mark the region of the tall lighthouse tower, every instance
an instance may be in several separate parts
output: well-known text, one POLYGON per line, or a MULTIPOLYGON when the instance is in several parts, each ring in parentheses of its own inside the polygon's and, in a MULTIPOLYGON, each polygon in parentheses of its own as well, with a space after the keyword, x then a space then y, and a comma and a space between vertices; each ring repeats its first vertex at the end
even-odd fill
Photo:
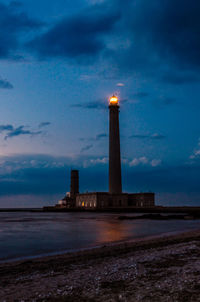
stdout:
MULTIPOLYGON (((108 209, 106 208, 117 209, 121 208, 125 209, 137 207, 155 207, 155 195, 153 192, 133 193, 122 193, 121 166, 120 144, 119 117, 119 100, 114 94, 109 101, 109 192, 89 192, 79 193, 79 175, 77 170, 71 170, 71 186, 70 195, 65 196, 56 206, 62 208, 74 208, 81 209, 83 208, 92 210, 93 209, 108 209)), ((46 211, 47 210, 52 207, 46 207, 46 211)))
POLYGON ((109 193, 112 194, 121 194, 122 192, 121 171, 121 166, 120 145, 119 123, 119 101, 117 97, 113 95, 110 99, 109 102, 109 193))

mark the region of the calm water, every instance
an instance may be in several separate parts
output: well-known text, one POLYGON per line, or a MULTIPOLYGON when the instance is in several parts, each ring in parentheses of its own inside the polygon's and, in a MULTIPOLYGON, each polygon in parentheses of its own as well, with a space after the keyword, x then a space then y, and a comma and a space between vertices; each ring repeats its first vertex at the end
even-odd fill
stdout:
POLYGON ((200 220, 186 221, 177 220, 165 221, 142 220, 122 221, 116 218, 121 214, 87 213, 43 213, 16 212, 12 213, 0 213, 0 261, 5 260, 9 260, 17 258, 22 258, 73 250, 90 247, 109 242, 113 242, 127 239, 142 238, 147 236, 156 235, 168 232, 172 232, 200 228, 200 220))

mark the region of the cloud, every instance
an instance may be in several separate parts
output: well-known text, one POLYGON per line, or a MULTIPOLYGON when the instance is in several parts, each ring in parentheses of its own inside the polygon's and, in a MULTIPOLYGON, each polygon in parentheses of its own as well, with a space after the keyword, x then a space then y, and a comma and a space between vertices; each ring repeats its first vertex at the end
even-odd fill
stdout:
POLYGON ((180 101, 176 99, 176 98, 168 96, 162 95, 160 95, 154 103, 155 106, 157 107, 170 106, 178 102, 180 101))
POLYGON ((89 144, 91 145, 87 145, 81 149, 81 152, 87 151, 91 149, 92 147, 93 149, 93 144, 89 144))
MULTIPOLYGON (((104 57, 110 64, 111 73, 121 75, 132 76, 134 71, 135 75, 142 75, 146 77, 156 78, 160 78, 164 81, 176 84, 185 82, 190 83, 197 80, 196 77, 200 67, 200 41, 199 37, 200 27, 200 2, 196 0, 189 2, 186 0, 162 0, 162 4, 160 0, 149 1, 143 0, 137 0, 133 1, 118 1, 121 9, 121 18, 117 28, 118 31, 113 33, 111 46, 104 57), (169 75, 162 77, 167 68, 169 75), (170 76, 174 71, 177 75, 176 77, 170 76), (188 72, 195 72, 194 76, 188 74, 188 72), (179 72, 183 76, 178 76, 179 72)), ((114 0, 112 5, 116 5, 114 0)))
POLYGON ((103 38, 110 33, 120 18, 119 12, 114 9, 110 10, 108 5, 104 4, 94 5, 86 10, 72 17, 65 17, 56 24, 45 33, 39 36, 28 43, 29 49, 35 51, 40 58, 56 57, 73 58, 87 62, 91 62, 95 58, 106 48, 106 44, 103 38))
POLYGON ((159 159, 154 159, 150 161, 150 164, 152 167, 156 167, 160 165, 161 164, 161 160, 159 159))
POLYGON ((116 86, 120 87, 124 87, 126 85, 123 83, 117 83, 116 86))
POLYGON ((181 73, 177 73, 171 72, 173 73, 168 73, 163 76, 162 76, 161 80, 162 82, 167 83, 174 85, 183 85, 188 83, 192 83, 199 82, 200 80, 199 76, 198 76, 195 74, 191 74, 185 73, 187 74, 181 73))
POLYGON ((38 127, 38 128, 42 128, 50 125, 52 123, 48 122, 41 122, 38 127))
POLYGON ((11 174, 17 171, 29 169, 35 168, 33 169, 59 168, 63 167, 66 165, 71 165, 74 159, 69 157, 55 157, 48 155, 40 155, 32 154, 26 155, 28 154, 21 154, 23 155, 9 156, 0 156, 0 175, 8 174, 10 173, 11 174))
MULTIPOLYGON (((0 185, 1 207, 7 205, 3 198, 7 196, 12 196, 13 204, 16 199, 15 207, 19 206, 17 198, 22 194, 26 194, 26 202, 29 195, 33 196, 31 204, 34 208, 34 196, 41 196, 41 201, 40 205, 43 206, 44 196, 48 195, 54 198, 54 194, 59 194, 60 198, 65 195, 66 186, 70 189, 70 170, 72 166, 77 167, 80 171, 80 192, 89 191, 108 191, 108 186, 107 157, 86 158, 82 156, 76 158, 64 157, 55 157, 47 155, 23 154, 19 156, 5 157, 0 156, 0 185), (66 181, 66 172, 68 176, 66 181)), ((187 201, 195 205, 194 198, 199 201, 200 193, 200 165, 166 166, 161 165, 156 167, 152 167, 151 159, 148 164, 129 167, 129 164, 121 167, 127 172, 123 174, 123 188, 125 192, 140 192, 150 191, 158 192, 161 199, 163 192, 171 195, 171 199, 165 199, 161 201, 174 202, 172 194, 176 194, 176 202, 182 203, 182 197, 183 193, 188 196, 187 201)), ((158 193, 156 195, 158 201, 158 193)), ((58 201, 55 198, 55 203, 58 201)), ((27 201, 27 206, 31 206, 29 205, 27 201)))
POLYGON ((106 157, 101 158, 92 159, 88 162, 92 165, 105 164, 109 163, 108 162, 108 158, 106 157))
POLYGON ((161 138, 161 140, 166 138, 166 136, 161 134, 155 133, 150 136, 151 139, 160 140, 161 138))
POLYGON ((129 136, 129 138, 144 139, 160 140, 164 139, 167 137, 161 134, 155 133, 154 134, 150 134, 150 135, 148 134, 144 135, 140 134, 142 135, 138 134, 129 136))
POLYGON ((97 134, 95 137, 83 138, 83 137, 78 140, 82 141, 86 141, 91 142, 91 141, 95 143, 96 142, 101 140, 109 136, 105 133, 99 133, 101 134, 97 134))
MULTIPOLYGON (((117 0, 102 1, 89 1, 88 8, 73 16, 67 16, 50 25, 47 29, 36 36, 35 30, 41 29, 42 23, 29 17, 26 13, 22 13, 19 3, 15 1, 8 5, 0 3, 0 27, 4 30, 0 30, 0 58, 6 58, 19 59, 24 51, 23 44, 28 51, 36 54, 40 59, 61 58, 78 63, 90 64, 100 57, 101 67, 98 73, 108 77, 110 73, 117 79, 121 76, 133 76, 141 73, 147 77, 160 78, 162 82, 176 85, 195 82, 199 81, 198 71, 200 66, 200 41, 199 37, 200 23, 200 3, 194 0, 190 1, 186 0, 163 0, 161 5, 160 0, 156 0, 152 3, 145 0, 126 1, 117 0), (21 33, 25 31, 29 33, 32 29, 34 34, 28 43, 21 33)), ((118 82, 119 86, 124 82, 118 82)))
POLYGON ((87 0, 89 4, 94 4, 92 5, 96 4, 99 4, 104 2, 107 0, 87 0))
POLYGON ((14 128, 8 132, 4 139, 7 140, 7 139, 23 135, 28 135, 33 136, 38 135, 42 133, 42 131, 33 131, 27 130, 26 131, 25 126, 21 125, 23 126, 20 126, 16 128, 14 128))
POLYGON ((18 11, 14 8, 20 8, 16 4, 8 5, 0 3, 0 42, 1 40, 0 49, 0 59, 12 59, 16 60, 22 58, 18 51, 22 45, 21 40, 21 34, 24 32, 28 33, 29 31, 37 29, 41 27, 42 23, 29 17, 26 13, 18 11))
POLYGON ((0 133, 1 133, 5 131, 13 131, 14 128, 13 125, 7 124, 9 125, 0 125, 0 133))
POLYGON ((200 59, 199 55, 200 51, 200 42, 199 37, 200 21, 199 17, 200 9, 200 3, 197 1, 188 2, 187 0, 165 0, 161 2, 156 0, 152 3, 148 3, 144 0, 138 0, 134 6, 133 4, 130 13, 132 20, 131 24, 132 28, 132 32, 135 38, 139 39, 139 43, 141 46, 142 41, 154 55, 159 56, 160 59, 170 62, 180 67, 196 69, 200 67, 200 59))
POLYGON ((145 97, 149 96, 149 93, 145 92, 137 92, 139 93, 135 93, 134 96, 135 97, 141 98, 145 98, 145 97))
POLYGON ((143 165, 148 163, 148 159, 145 157, 141 157, 139 158, 134 158, 129 164, 130 167, 135 166, 137 166, 141 164, 143 165))
MULTIPOLYGON (((65 178, 65 173, 64 162, 62 158, 54 158, 47 155, 32 155, 34 154, 29 155, 24 155, 12 157, 1 157, 0 176, 0 195, 9 195, 32 194, 36 195, 45 194, 49 191, 49 194, 53 194, 58 192, 62 193, 64 188, 65 178)), ((66 164, 67 158, 65 162, 66 164)))
POLYGON ((195 148, 193 152, 190 156, 190 160, 192 160, 192 162, 195 162, 200 159, 200 139, 198 140, 198 144, 197 148, 195 148))
POLYGON ((23 6, 22 2, 18 1, 11 1, 9 4, 10 7, 17 8, 21 8, 23 6))
POLYGON ((0 77, 0 89, 13 89, 13 85, 8 81, 4 79, 2 79, 0 77))
POLYGON ((196 149, 196 151, 195 149, 193 153, 190 157, 190 159, 195 159, 200 158, 200 149, 196 149))
POLYGON ((98 140, 103 139, 101 138, 106 138, 108 135, 105 133, 101 133, 97 135, 95 139, 98 140))
POLYGON ((149 135, 143 135, 137 134, 139 135, 135 134, 137 135, 132 135, 128 137, 131 138, 144 139, 149 138, 149 135))
MULTIPOLYGON (((81 192, 88 190, 105 190, 107 177, 104 169, 106 159, 102 158, 87 158, 89 164, 87 168, 83 165, 86 159, 82 156, 78 158, 62 157, 55 157, 47 155, 39 155, 31 154, 29 155, 23 154, 19 156, 0 157, 0 196, 12 196, 13 200, 18 196, 23 194, 39 196, 51 195, 53 199, 53 194, 60 194, 60 198, 64 196, 66 187, 70 188, 70 173, 71 167, 79 167, 81 182, 80 181, 81 189, 80 187, 81 192), (102 182, 98 182, 100 178, 102 182), (66 178, 66 172, 68 177, 66 178)), ((43 206, 43 198, 41 198, 41 206, 43 206)), ((2 207, 3 198, 0 201, 2 207)), ((18 202, 16 201, 16 207, 18 206, 18 202)), ((34 203, 33 201, 32 207, 34 207, 34 203)), ((6 201, 3 205, 6 206, 6 201)))
MULTIPOLYGON (((44 133, 42 130, 36 131, 31 130, 27 129, 27 126, 21 125, 17 127, 14 126, 10 124, 5 124, 7 125, 0 125, 0 133, 2 133, 6 132, 6 134, 4 138, 6 140, 10 138, 11 138, 23 135, 35 136, 44 133)), ((46 126, 50 125, 50 122, 43 122, 39 124, 38 128, 40 129, 46 126)))
POLYGON ((8 138, 12 138, 18 136, 24 135, 28 135, 32 136, 41 134, 43 132, 41 131, 34 131, 26 129, 27 128, 23 125, 20 126, 15 128, 13 125, 9 124, 5 125, 0 125, 0 133, 7 132, 7 133, 4 138, 6 141, 8 138))
POLYGON ((191 195, 192 193, 200 198, 200 189, 199 185, 200 177, 200 166, 191 166, 187 165, 177 166, 167 166, 159 165, 161 166, 153 167, 149 166, 144 169, 142 166, 135 167, 130 168, 127 172, 127 174, 125 186, 133 191, 146 191, 150 190, 156 193, 156 197, 164 192, 171 193, 178 193, 180 205, 182 202, 181 196, 184 191, 188 196, 188 201, 193 202, 191 195))
POLYGON ((102 133, 98 134, 94 137, 84 138, 80 138, 81 141, 97 141, 102 139, 108 136, 106 133, 102 133))
POLYGON ((87 81, 94 80, 96 77, 96 75, 83 74, 80 76, 80 80, 83 81, 87 81))
MULTIPOLYGON (((158 1, 154 1, 154 5, 146 7, 146 11, 143 19, 140 19, 139 24, 144 25, 143 21, 146 22, 146 29, 148 28, 147 34, 147 41, 155 43, 156 49, 158 54, 164 56, 176 64, 183 67, 188 68, 192 67, 193 68, 200 67, 200 59, 199 55, 200 51, 200 42, 199 37, 200 21, 199 17, 200 9, 200 3, 195 0, 189 3, 187 0, 165 0, 162 4, 158 1), (151 16, 155 16, 154 20, 149 21, 151 16), (145 14, 149 19, 145 20, 145 14)), ((145 27, 141 28, 141 33, 144 33, 145 27)), ((140 2, 144 5, 144 0, 140 2)))
POLYGON ((106 105, 105 103, 96 101, 97 102, 93 101, 95 102, 80 103, 74 104, 71 105, 72 108, 76 108, 91 109, 106 109, 106 105))
POLYGON ((177 100, 175 98, 171 97, 167 97, 162 99, 163 103, 163 104, 168 105, 170 105, 176 103, 177 100))
MULTIPOLYGON (((16 59, 22 57, 21 52, 25 51, 24 47, 30 52, 36 54, 40 59, 57 58, 63 58, 71 62, 90 64, 94 62, 97 58, 101 58, 101 67, 98 72, 106 77, 112 74, 117 79, 121 76, 135 76, 142 74, 146 77, 160 78, 162 82, 177 85, 199 81, 198 71, 200 66, 200 42, 199 38, 200 22, 199 16, 200 10, 200 2, 193 0, 189 2, 185 0, 163 0, 161 5, 160 0, 156 0, 152 3, 145 0, 126 1, 118 0, 90 1, 86 9, 73 16, 67 16, 50 25, 36 36, 35 30, 41 29, 43 23, 28 17, 27 13, 22 13, 19 3, 15 1, 8 5, 0 3, 0 27, 4 29, 0 31, 0 58, 9 58, 16 59), (34 30, 29 42, 23 37, 22 32, 34 30)), ((117 86, 122 87, 123 82, 117 82, 117 86)), ((138 93, 137 97, 147 97, 138 93)))
POLYGON ((159 159, 156 159, 150 160, 146 157, 144 156, 142 157, 132 159, 134 160, 129 161, 129 166, 132 167, 141 165, 143 166, 148 165, 154 167, 156 167, 162 164, 160 163, 163 162, 159 159))

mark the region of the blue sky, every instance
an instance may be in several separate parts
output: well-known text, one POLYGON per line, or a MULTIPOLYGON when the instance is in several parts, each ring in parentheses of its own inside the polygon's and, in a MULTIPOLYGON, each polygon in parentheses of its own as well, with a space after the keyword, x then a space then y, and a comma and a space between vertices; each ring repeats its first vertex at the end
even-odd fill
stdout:
POLYGON ((150 2, 143 0, 111 0, 39 1, 35 0, 13 1, 0 0, 0 111, 1 115, 0 130, 0 207, 32 207, 55 203, 69 188, 69 176, 71 167, 80 169, 80 190, 108 190, 108 184, 108 98, 115 92, 121 100, 120 121, 123 184, 124 191, 129 192, 151 190, 156 192, 158 204, 179 204, 198 205, 200 194, 200 126, 199 121, 200 101, 199 77, 200 61, 200 22, 199 18, 200 8, 198 1, 168 0, 150 2))

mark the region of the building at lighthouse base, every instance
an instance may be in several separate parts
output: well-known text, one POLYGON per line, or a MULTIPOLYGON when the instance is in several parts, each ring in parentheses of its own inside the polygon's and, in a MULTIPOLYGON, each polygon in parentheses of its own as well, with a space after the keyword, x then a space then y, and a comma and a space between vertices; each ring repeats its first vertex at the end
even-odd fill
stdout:
POLYGON ((76 208, 95 209, 116 208, 141 207, 151 207, 155 206, 155 194, 153 193, 131 193, 111 194, 107 192, 87 192, 85 193, 77 194, 75 204, 76 208))
POLYGON ((151 192, 135 193, 117 193, 113 194, 109 192, 91 192, 79 193, 79 170, 71 170, 71 181, 70 192, 68 192, 64 198, 60 200, 56 206, 56 208, 81 209, 85 209, 92 210, 99 209, 120 208, 143 207, 149 208, 155 206, 155 194, 151 192))
POLYGON ((90 209, 98 209, 119 208, 142 207, 147 207, 147 208, 155 206, 155 194, 151 192, 146 193, 131 193, 111 194, 107 192, 87 192, 83 193, 78 193, 72 197, 68 194, 62 199, 58 203, 56 206, 58 208, 65 208, 90 209))

